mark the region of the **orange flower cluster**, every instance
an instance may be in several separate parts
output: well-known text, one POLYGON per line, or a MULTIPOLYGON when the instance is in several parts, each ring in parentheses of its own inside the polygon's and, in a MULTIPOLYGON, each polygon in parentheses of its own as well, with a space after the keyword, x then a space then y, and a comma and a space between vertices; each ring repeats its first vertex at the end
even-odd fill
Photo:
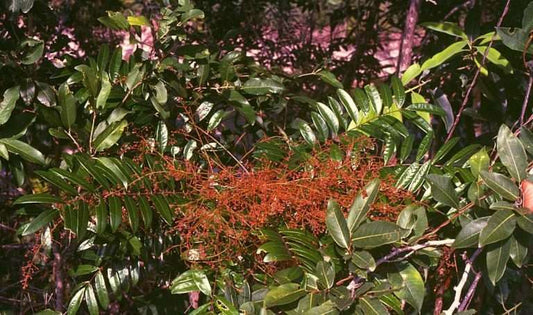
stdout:
MULTIPOLYGON (((249 171, 231 167, 222 168, 215 172, 199 173, 197 167, 189 165, 179 170, 171 161, 165 167, 175 179, 185 182, 185 192, 187 203, 175 207, 177 217, 173 231, 180 233, 185 260, 209 263, 232 259, 250 252, 247 248, 256 246, 257 239, 253 232, 266 227, 306 228, 316 234, 324 233, 325 227, 325 216, 328 200, 334 199, 347 211, 356 195, 371 179, 379 177, 379 172, 384 166, 380 158, 364 153, 371 142, 358 140, 357 146, 354 150, 355 140, 339 147, 346 157, 339 161, 329 158, 328 145, 318 148, 297 168, 292 169, 288 161, 292 158, 291 154, 281 163, 264 162, 249 171)), ((392 180, 382 182, 378 199, 372 207, 369 216, 383 220, 395 220, 405 201, 414 199, 409 193, 396 190, 392 180)))

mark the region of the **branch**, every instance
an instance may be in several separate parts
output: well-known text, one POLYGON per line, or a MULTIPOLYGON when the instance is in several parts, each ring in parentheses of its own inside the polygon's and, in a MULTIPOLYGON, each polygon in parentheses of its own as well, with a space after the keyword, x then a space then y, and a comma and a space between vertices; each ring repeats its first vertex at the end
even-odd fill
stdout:
MULTIPOLYGON (((445 143, 449 141, 452 137, 455 130, 458 124, 464 110, 469 100, 470 95, 473 89, 477 82, 477 80, 484 65, 488 54, 492 46, 494 40, 496 36, 496 33, 494 33, 489 43, 487 48, 484 53, 483 58, 478 68, 466 93, 460 108, 456 116, 452 126, 446 138, 445 143)), ((500 27, 502 23, 505 16, 506 16, 509 9, 510 3, 511 0, 507 0, 507 2, 501 15, 496 26, 496 27, 500 27)))
POLYGON ((474 261, 481 252, 483 248, 478 248, 471 257, 469 260, 466 256, 464 258, 466 263, 464 272, 458 284, 454 287, 455 295, 454 300, 449 309, 443 312, 446 315, 452 315, 456 308, 460 307, 461 303, 461 294, 464 287, 466 283, 471 269, 474 261))
POLYGON ((475 291, 479 282, 482 277, 482 273, 481 272, 477 272, 476 274, 475 272, 475 277, 465 296, 458 309, 459 312, 463 311, 467 308, 471 301, 475 291))

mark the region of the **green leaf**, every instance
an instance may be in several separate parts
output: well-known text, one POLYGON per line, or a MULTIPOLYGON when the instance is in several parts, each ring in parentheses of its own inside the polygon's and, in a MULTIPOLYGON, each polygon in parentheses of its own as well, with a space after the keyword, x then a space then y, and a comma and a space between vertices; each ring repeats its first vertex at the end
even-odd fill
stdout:
POLYGON ((481 171, 479 174, 487 186, 492 190, 497 193, 502 197, 511 201, 518 199, 520 193, 518 188, 512 180, 505 176, 501 174, 495 172, 481 171))
POLYGON ((415 63, 408 67, 403 74, 401 78, 401 81, 404 86, 406 85, 415 78, 422 73, 422 69, 418 63, 415 63))
POLYGON ((338 133, 339 129, 339 122, 337 117, 333 111, 332 109, 331 109, 326 105, 320 102, 317 102, 317 108, 320 114, 326 122, 328 126, 334 135, 338 133))
POLYGON ((118 77, 121 65, 122 65, 122 49, 123 48, 119 47, 114 50, 112 57, 111 55, 111 60, 109 64, 109 68, 108 71, 110 80, 113 81, 118 77))
POLYGON ((63 178, 68 180, 73 183, 78 185, 87 190, 90 192, 94 192, 95 189, 93 185, 85 180, 85 179, 75 174, 60 168, 52 168, 48 170, 48 171, 53 173, 63 178))
POLYGON ((461 38, 465 40, 469 40, 467 35, 457 24, 450 22, 425 22, 427 23, 422 23, 421 25, 429 29, 442 33, 454 36, 461 38))
POLYGON ((32 234, 48 224, 48 223, 52 221, 58 216, 59 212, 55 209, 47 209, 42 212, 27 225, 22 232, 22 236, 24 236, 32 234))
POLYGON ((454 242, 452 246, 455 248, 465 248, 478 247, 479 235, 483 229, 487 226, 489 218, 488 216, 473 220, 468 223, 464 226, 456 237, 454 242))
POLYGON ((356 197, 350 209, 347 220, 347 224, 351 235, 359 225, 364 221, 372 203, 373 203, 376 198, 379 191, 380 183, 380 179, 374 179, 367 184, 364 188, 356 197))
POLYGON ((399 157, 402 164, 410 155, 413 147, 413 146, 415 138, 414 135, 411 134, 403 141, 400 149, 400 155, 399 157))
POLYGON ((366 223, 357 228, 352 237, 352 241, 355 247, 360 248, 368 249, 378 247, 387 244, 398 242, 400 239, 400 233, 401 229, 395 224, 390 222, 380 221, 373 221, 375 222, 366 223))
POLYGON ((360 297, 358 305, 360 305, 365 315, 378 315, 389 314, 388 310, 385 307, 380 301, 381 300, 374 298, 372 298, 360 297))
POLYGON ((319 261, 316 267, 315 271, 318 278, 319 283, 322 287, 324 289, 330 289, 333 287, 335 279, 335 270, 333 264, 329 262, 323 261, 319 261))
POLYGON ((160 120, 157 125, 156 130, 156 140, 159 146, 161 154, 162 153, 163 153, 167 147, 168 143, 168 129, 164 121, 160 120))
POLYGON ((493 203, 492 203, 489 208, 492 210, 509 210, 513 211, 516 209, 515 205, 509 202, 503 201, 497 201, 493 203))
POLYGON ((109 297, 104 277, 101 271, 98 271, 95 276, 95 284, 96 294, 102 308, 102 309, 106 310, 108 308, 109 304, 109 297))
POLYGON ((107 226, 108 220, 108 211, 107 206, 105 202, 101 200, 97 206, 95 207, 96 217, 96 234, 100 234, 104 233, 107 226))
POLYGON ((42 165, 46 164, 44 156, 41 152, 29 145, 23 142, 18 140, 5 138, 6 139, 0 139, 0 144, 5 145, 9 152, 19 155, 25 160, 29 162, 42 165))
POLYGON ((218 127, 218 126, 222 120, 223 120, 226 115, 226 113, 225 111, 221 109, 214 113, 209 120, 207 128, 207 131, 211 131, 218 127))
POLYGON ((459 199, 455 191, 451 178, 443 175, 431 174, 425 176, 430 183, 431 189, 432 197, 436 200, 448 206, 455 208, 459 208, 459 199))
POLYGON ((398 108, 402 108, 403 104, 404 104, 406 99, 406 95, 405 90, 401 81, 398 77, 394 76, 393 76, 391 80, 393 93, 395 101, 398 107, 398 108))
POLYGON ((459 53, 465 51, 464 47, 469 43, 465 40, 464 41, 460 41, 452 44, 440 52, 436 54, 422 64, 421 69, 422 71, 431 69, 441 65, 449 59, 459 53))
POLYGON ((148 20, 146 17, 142 16, 128 16, 127 19, 127 21, 130 25, 135 26, 146 26, 150 25, 148 20))
POLYGON ((101 87, 98 95, 96 101, 96 107, 99 108, 105 108, 112 88, 112 86, 108 76, 106 72, 102 74, 101 83, 101 87))
POLYGON ((520 268, 525 264, 527 263, 528 249, 527 240, 516 236, 511 236, 510 241, 510 256, 514 263, 518 268, 520 268))
POLYGON ((69 315, 74 315, 77 313, 83 299, 85 291, 84 287, 82 287, 74 294, 70 301, 68 306, 67 313, 69 315))
POLYGON ((6 3, 7 6, 10 12, 17 13, 20 11, 25 14, 29 12, 33 6, 34 4, 34 0, 11 0, 6 3))
POLYGON ((341 103, 344 107, 348 113, 351 119, 355 122, 357 122, 359 118, 359 112, 357 107, 354 101, 350 95, 349 94, 349 93, 342 89, 338 89, 337 91, 337 95, 341 103))
POLYGON ((311 111, 311 116, 315 129, 318 131, 319 139, 322 140, 328 139, 329 131, 327 124, 322 117, 318 113, 313 111, 312 113, 311 111))
POLYGON ((63 201, 60 197, 53 196, 47 193, 40 193, 38 194, 33 194, 23 195, 16 199, 13 203, 13 205, 38 204, 44 204, 63 203, 63 201))
POLYGON ((520 228, 525 231, 531 234, 533 234, 533 213, 520 213, 520 214, 517 218, 517 223, 520 228))
POLYGON ((364 89, 376 114, 381 114, 383 107, 383 102, 380 95, 378 90, 377 89, 374 84, 369 84, 364 87, 364 89))
POLYGON ((85 299, 89 312, 90 315, 97 315, 99 314, 98 305, 92 286, 88 284, 85 289, 85 299))
POLYGON ((71 195, 77 195, 78 193, 76 189, 68 184, 68 183, 59 176, 52 172, 39 170, 34 172, 35 173, 50 183, 54 185, 60 189, 62 191, 66 192, 71 195))
POLYGON ((108 16, 106 16, 98 18, 98 21, 107 27, 116 30, 126 30, 129 28, 130 24, 129 24, 127 19, 123 16, 121 12, 117 12, 107 11, 108 16))
POLYGON ((253 95, 265 95, 270 93, 273 94, 278 94, 283 92, 285 88, 282 84, 272 79, 266 79, 252 78, 245 82, 241 89, 245 93, 253 95))
POLYGON ((157 195, 152 195, 151 199, 155 207, 161 216, 168 225, 171 225, 173 221, 173 215, 168 202, 165 198, 165 197, 157 195))
POLYGON ((108 198, 108 202, 110 218, 110 222, 111 230, 114 232, 116 232, 122 221, 122 206, 121 202, 119 198, 114 196, 112 196, 108 198))
POLYGON ((208 296, 212 295, 211 294, 211 287, 207 278, 204 272, 200 270, 192 269, 186 271, 177 277, 173 280, 170 288, 172 294, 181 294, 188 293, 194 291, 200 291, 208 296))
POLYGON ((316 137, 313 131, 309 125, 304 121, 300 120, 298 123, 299 129, 301 134, 305 141, 311 145, 314 145, 316 142, 316 137))
POLYGON ((335 201, 331 200, 328 203, 326 215, 326 226, 330 235, 331 235, 334 241, 341 247, 345 249, 348 249, 350 245, 350 232, 347 225, 346 221, 342 213, 338 204, 335 201))
POLYGON ((496 212, 489 218, 486 226, 481 232, 479 236, 479 246, 482 247, 499 241, 508 238, 513 232, 515 228, 516 224, 516 217, 513 211, 505 210, 501 210, 496 212))
POLYGON ((0 104, 0 125, 5 124, 9 119, 15 107, 15 105, 20 96, 20 87, 16 86, 8 89, 4 92, 2 101, 0 104))
POLYGON ((145 196, 141 196, 137 198, 139 206, 139 207, 144 224, 145 227, 148 228, 151 226, 153 214, 150 206, 148 201, 145 196))
POLYGON ((400 276, 402 283, 402 287, 399 291, 394 291, 395 295, 399 298, 405 300, 412 306, 420 313, 424 299, 425 293, 425 288, 423 280, 420 274, 416 268, 412 265, 408 263, 402 262, 397 265, 398 271, 398 275, 400 276))
POLYGON ((527 152, 531 155, 533 155, 533 132, 532 132, 525 127, 521 127, 519 137, 520 141, 521 140, 523 145, 527 152))
POLYGON ((494 285, 500 280, 504 273, 506 268, 507 262, 510 256, 511 240, 510 238, 505 241, 501 241, 497 243, 487 246, 486 262, 488 273, 489 278, 493 285, 494 285))
POLYGON ((422 164, 422 165, 414 175, 409 185, 408 190, 412 192, 414 192, 418 190, 424 184, 426 176, 431 168, 432 164, 430 160, 429 160, 422 164))
POLYGON ((446 115, 446 112, 439 106, 427 103, 416 103, 409 105, 406 109, 408 110, 420 112, 425 112, 442 116, 446 115))
POLYGON ((362 269, 366 269, 370 271, 374 271, 376 267, 376 264, 374 259, 372 255, 367 251, 355 251, 352 255, 351 260, 356 266, 362 269))
POLYGON ((93 143, 94 147, 97 151, 102 151, 111 147, 120 139, 128 123, 125 119, 120 121, 111 123, 102 133, 97 136, 93 143))
POLYGON ((329 71, 325 70, 323 70, 319 72, 318 75, 321 79, 321 80, 334 87, 340 89, 344 88, 343 87, 342 83, 338 81, 334 74, 329 71))
POLYGON ((479 176, 481 171, 488 171, 489 166, 490 162, 490 158, 485 148, 483 148, 475 154, 470 157, 469 159, 470 169, 475 177, 479 176))
POLYGON ((291 283, 283 284, 279 286, 270 289, 266 295, 264 299, 264 303, 266 307, 270 307, 288 304, 298 300, 306 294, 305 290, 300 288, 299 284, 291 283))
MULTIPOLYGON (((506 46, 516 51, 523 52, 529 39, 529 30, 521 28, 501 27, 497 27, 496 30, 498 35, 506 46)), ((527 53, 533 54, 533 45, 530 45, 527 50, 527 53)))
POLYGON ((39 40, 29 39, 27 39, 21 43, 21 47, 24 48, 25 52, 21 61, 21 63, 25 65, 29 65, 33 64, 39 60, 43 55, 44 49, 44 42, 39 40))
POLYGON ((458 137, 454 137, 442 145, 438 151, 436 153, 433 159, 434 162, 437 163, 449 153, 455 146, 459 141, 461 139, 458 137))
POLYGON ((138 210, 136 204, 136 203, 132 197, 127 195, 123 197, 124 204, 128 213, 128 217, 130 225, 131 228, 133 233, 137 232, 139 225, 139 217, 138 210))
POLYGON ((196 9, 192 9, 182 14, 181 19, 181 23, 184 23, 192 19, 203 19, 204 17, 204 13, 202 10, 196 9))
POLYGON ((215 104, 207 101, 205 101, 201 103, 197 109, 196 108, 195 115, 196 121, 200 122, 208 116, 215 104))
MULTIPOLYGON (((505 58, 499 51, 494 48, 491 47, 487 55, 487 59, 492 63, 497 66, 503 69, 506 73, 511 74, 514 72, 513 68, 511 64, 508 59, 505 58)), ((476 46, 475 48, 478 50, 481 55, 485 55, 485 54, 487 47, 485 46, 476 46)))
POLYGON ((183 153, 185 160, 190 160, 193 156, 195 149, 196 151, 197 145, 197 144, 196 140, 189 140, 185 146, 183 153))
POLYGON ((522 143, 512 132, 506 125, 502 125, 499 130, 497 138, 497 150, 501 161, 514 179, 520 182, 526 178, 526 169, 528 165, 526 152, 522 143))

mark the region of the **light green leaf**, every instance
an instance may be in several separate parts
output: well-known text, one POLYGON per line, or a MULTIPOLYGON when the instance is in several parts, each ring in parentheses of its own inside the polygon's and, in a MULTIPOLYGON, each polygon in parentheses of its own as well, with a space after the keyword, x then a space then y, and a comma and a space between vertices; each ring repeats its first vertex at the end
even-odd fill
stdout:
POLYGON ((479 176, 481 171, 487 171, 489 166, 490 160, 490 158, 485 148, 483 148, 475 154, 470 157, 469 160, 470 168, 474 176, 477 177, 479 176))
POLYGON ((401 78, 401 81, 404 86, 406 85, 415 78, 422 73, 422 68, 421 70, 420 64, 416 63, 408 67, 403 74, 401 78))
POLYGON ((479 246, 481 247, 503 240, 507 238, 512 234, 515 229, 516 223, 516 217, 513 211, 507 210, 501 210, 495 212, 488 220, 486 227, 482 230, 479 236, 479 246))
POLYGON ((185 160, 190 160, 193 156, 195 149, 196 151, 197 145, 197 144, 196 140, 189 140, 185 146, 183 153, 185 160))
POLYGON ((142 16, 128 16, 127 19, 127 21, 130 25, 135 26, 146 26, 150 25, 148 20, 146 17, 142 16))
POLYGON ((5 124, 9 119, 15 107, 16 102, 20 96, 20 87, 16 86, 8 89, 4 92, 2 101, 0 104, 0 125, 5 124))
POLYGON ((207 128, 207 131, 211 131, 218 127, 218 126, 222 120, 223 120, 226 115, 226 113, 225 111, 221 109, 214 113, 209 120, 207 128))
POLYGON ((108 27, 115 30, 127 30, 130 26, 127 19, 123 16, 121 12, 117 12, 107 11, 108 15, 103 17, 98 18, 98 21, 107 27, 108 27))
POLYGON ((334 241, 341 247, 345 249, 349 249, 350 239, 350 232, 347 225, 346 221, 342 213, 338 204, 334 200, 329 200, 326 215, 326 226, 330 235, 331 235, 334 241))
POLYGON ((461 38, 465 40, 469 40, 467 35, 457 24, 450 22, 425 22, 427 23, 422 23, 421 25, 429 29, 446 34, 454 36, 461 38))
POLYGON ((337 95, 340 101, 348 113, 351 119, 355 122, 357 122, 359 118, 359 112, 357 107, 354 101, 350 95, 349 94, 349 93, 342 89, 338 89, 337 91, 337 95))
POLYGON ((459 53, 465 51, 464 47, 467 46, 467 42, 465 39, 464 41, 460 41, 452 44, 446 48, 442 51, 436 54, 422 64, 421 69, 422 71, 431 69, 441 65, 449 59, 459 53))
POLYGON ((305 121, 299 119, 298 123, 298 127, 301 134, 305 141, 311 145, 315 144, 317 139, 312 129, 305 121))
POLYGON ((378 90, 377 89, 374 84, 369 84, 364 87, 364 89, 376 114, 381 114, 383 107, 383 102, 380 95, 378 90))
POLYGON ((284 86, 280 83, 271 79, 252 78, 245 82, 241 89, 245 93, 253 95, 265 95, 270 93, 273 94, 278 94, 284 91, 284 86))

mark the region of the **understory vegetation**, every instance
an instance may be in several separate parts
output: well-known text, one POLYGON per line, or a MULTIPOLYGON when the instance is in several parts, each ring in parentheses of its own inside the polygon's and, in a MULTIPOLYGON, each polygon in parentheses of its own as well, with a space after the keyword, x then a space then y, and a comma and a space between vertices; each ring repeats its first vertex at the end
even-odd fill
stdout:
POLYGON ((85 6, 79 1, 10 0, 0 6, 0 238, 0 312, 52 314, 443 314, 529 314, 533 308, 531 258, 533 226, 533 115, 529 101, 533 78, 533 5, 523 1, 455 1, 449 14, 450 4, 414 1, 316 1, 316 7, 299 1, 258 1, 252 9, 241 3, 226 4, 215 1, 95 1, 85 6), (421 18, 414 56, 407 67, 383 74, 378 56, 380 32, 391 32, 411 17, 409 2, 418 4, 420 12, 435 11, 421 18), (305 45, 279 30, 275 37, 253 37, 262 29, 251 24, 262 14, 273 19, 306 16, 332 33, 341 23, 347 35, 326 45, 309 40, 305 45), (239 26, 223 13, 238 8, 249 14, 239 26), (353 59, 335 59, 332 52, 350 47, 353 59), (72 23, 85 20, 88 28, 72 23), (278 52, 291 48, 289 56, 278 52), (362 41, 355 34, 366 34, 362 41))

